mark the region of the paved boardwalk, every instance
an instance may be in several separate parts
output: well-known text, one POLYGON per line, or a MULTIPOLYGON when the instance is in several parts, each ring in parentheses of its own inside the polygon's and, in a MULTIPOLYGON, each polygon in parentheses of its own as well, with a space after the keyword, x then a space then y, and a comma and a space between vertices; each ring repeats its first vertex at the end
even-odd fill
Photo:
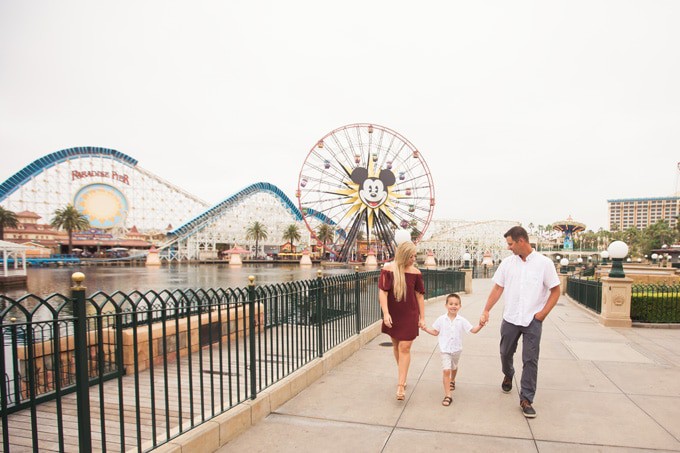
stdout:
MULTIPOLYGON (((606 328, 564 295, 544 324, 537 396, 533 404, 539 416, 529 421, 520 413, 517 389, 521 367, 521 341, 516 358, 516 376, 512 393, 505 394, 500 391, 501 374, 498 348, 502 301, 492 311, 490 324, 476 335, 466 335, 452 407, 444 407, 440 404, 443 394, 436 339, 423 332, 414 344, 405 402, 395 401, 396 365, 390 348, 381 345, 390 339, 382 334, 253 427, 217 451, 284 452, 321 451, 325 452, 478 451, 559 452, 680 451, 680 329, 606 328)), ((491 286, 490 280, 473 280, 474 294, 463 296, 462 315, 476 324, 491 286)), ((427 304, 426 317, 430 325, 444 310, 441 299, 427 304)))

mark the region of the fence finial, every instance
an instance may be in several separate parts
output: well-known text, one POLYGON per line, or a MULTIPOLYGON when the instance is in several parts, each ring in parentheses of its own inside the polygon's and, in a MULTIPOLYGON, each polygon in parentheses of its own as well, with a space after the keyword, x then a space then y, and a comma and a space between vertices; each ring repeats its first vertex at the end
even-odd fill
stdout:
POLYGON ((249 285, 250 286, 254 286, 255 276, 251 275, 249 277, 248 275, 249 285))
POLYGON ((84 273, 80 272, 76 272, 72 274, 72 279, 74 286, 72 289, 80 290, 85 289, 82 285, 82 283, 85 279, 85 277, 84 273))

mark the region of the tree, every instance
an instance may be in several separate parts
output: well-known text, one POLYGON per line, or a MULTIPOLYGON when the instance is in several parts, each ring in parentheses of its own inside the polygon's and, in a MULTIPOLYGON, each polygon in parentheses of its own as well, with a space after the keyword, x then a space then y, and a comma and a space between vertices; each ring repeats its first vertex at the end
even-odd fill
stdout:
POLYGON ((4 228, 17 228, 19 223, 15 213, 12 211, 6 210, 0 206, 0 240, 4 240, 4 228))
POLYGON ((90 226, 88 219, 83 215, 72 205, 68 204, 65 208, 55 210, 53 219, 50 221, 51 226, 57 229, 65 229, 68 233, 68 253, 72 254, 72 235, 73 231, 80 231, 87 230, 90 226))
POLYGON ((258 221, 255 221, 247 228, 246 233, 246 239, 251 240, 255 240, 256 243, 255 252, 256 259, 259 253, 259 241, 268 239, 268 233, 265 225, 264 225, 258 221))
POLYGON ((300 240, 301 236, 298 224, 290 224, 286 229, 283 234, 283 239, 291 243, 291 251, 294 251, 294 242, 300 240))
POLYGON ((334 229, 330 224, 323 223, 318 226, 316 233, 319 240, 323 242, 324 254, 326 249, 326 244, 333 241, 334 237, 334 229))
POLYGON ((679 236, 678 231, 671 228, 668 222, 662 219, 656 223, 647 227, 642 232, 641 237, 640 254, 650 254, 652 250, 662 248, 663 245, 671 245, 675 243, 679 236))

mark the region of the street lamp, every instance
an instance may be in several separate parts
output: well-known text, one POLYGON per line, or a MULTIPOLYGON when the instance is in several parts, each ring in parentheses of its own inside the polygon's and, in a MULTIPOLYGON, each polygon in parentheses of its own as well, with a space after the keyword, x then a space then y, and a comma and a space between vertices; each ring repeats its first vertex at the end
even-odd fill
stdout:
POLYGON ((470 266, 471 254, 467 252, 465 252, 462 257, 464 261, 464 268, 469 268, 470 266))
POLYGON ((612 259, 612 267, 608 277, 613 278, 624 278, 625 275, 622 263, 623 260, 628 254, 629 249, 627 244, 622 241, 615 241, 610 244, 608 248, 608 252, 612 259))
POLYGON ((576 261, 579 267, 581 267, 583 264, 583 259, 580 257, 578 257, 576 261))
POLYGON ((607 259, 609 258, 610 254, 607 250, 605 250, 601 252, 602 261, 602 265, 607 265, 607 259))
POLYGON ((561 265, 560 272, 562 274, 567 274, 568 270, 568 266, 569 262, 568 258, 562 258, 560 261, 560 267, 561 265))
POLYGON ((656 253, 653 253, 651 256, 652 262, 655 266, 657 260, 659 257, 660 256, 656 253))

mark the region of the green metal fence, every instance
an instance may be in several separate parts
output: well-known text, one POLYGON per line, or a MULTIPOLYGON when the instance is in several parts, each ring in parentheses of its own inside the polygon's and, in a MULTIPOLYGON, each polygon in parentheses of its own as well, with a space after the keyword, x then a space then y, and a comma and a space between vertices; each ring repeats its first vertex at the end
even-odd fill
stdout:
POLYGON ((632 288, 631 311, 631 321, 650 323, 680 323, 680 285, 674 285, 634 284, 632 288))
MULTIPOLYGON (((59 450, 149 451, 249 399, 382 318, 377 289, 379 270, 270 285, 220 289, 174 290, 107 294, 98 292, 86 297, 85 288, 75 285, 70 296, 53 295, 43 299, 30 294, 15 300, 0 295, 0 323, 5 345, 0 351, 1 401, 0 413, 3 451, 24 450, 41 451, 47 444, 59 450), (79 428, 74 440, 73 425, 79 428)), ((464 290, 464 273, 451 270, 422 270, 427 298, 464 290)))
POLYGON ((567 294, 573 299, 583 305, 593 310, 597 313, 601 313, 602 287, 602 282, 573 276, 567 279, 567 294))

